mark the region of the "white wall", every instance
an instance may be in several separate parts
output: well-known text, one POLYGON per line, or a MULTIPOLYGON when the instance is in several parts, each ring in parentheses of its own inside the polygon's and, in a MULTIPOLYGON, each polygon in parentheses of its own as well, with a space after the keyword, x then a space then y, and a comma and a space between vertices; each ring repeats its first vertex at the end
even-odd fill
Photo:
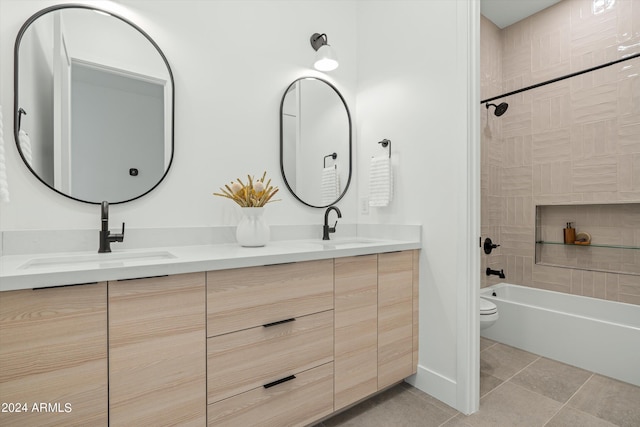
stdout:
MULTIPOLYGON (((355 106, 356 40, 356 1, 225 0, 207 1, 188 0, 155 2, 136 0, 123 0, 117 3, 106 1, 83 2, 110 10, 135 22, 155 40, 168 58, 174 73, 176 95, 175 150, 174 163, 165 181, 151 193, 136 201, 112 207, 111 218, 114 225, 126 220, 127 228, 192 226, 235 225, 239 217, 232 202, 211 194, 225 184, 248 174, 262 175, 264 169, 281 190, 278 195, 282 201, 270 204, 266 216, 270 224, 323 224, 322 211, 302 205, 289 195, 280 176, 279 157, 279 104, 284 91, 291 82, 300 76, 317 76, 325 78, 337 86, 350 106, 355 106), (328 76, 310 68, 315 54, 308 39, 315 32, 326 32, 342 60, 341 66, 328 76)), ((11 203, 1 205, 0 230, 41 229, 91 229, 99 226, 99 207, 66 199, 43 186, 25 167, 11 143, 13 88, 12 54, 14 41, 22 23, 38 10, 62 2, 45 0, 0 0, 0 46, 2 90, 0 103, 5 106, 5 132, 7 144, 7 171, 11 185, 11 203)), ((356 184, 340 203, 344 222, 356 222, 356 184)))
POLYGON ((163 80, 169 80, 169 74, 163 61, 152 44, 133 27, 122 21, 112 17, 82 9, 71 9, 64 12, 62 21, 67 49, 70 57, 93 63, 163 80), (104 28, 106 31, 96 32, 95 28, 104 28))
MULTIPOLYGON (((266 217, 271 224, 322 224, 322 211, 304 206, 287 193, 279 173, 278 135, 280 98, 290 82, 304 74, 327 78, 341 90, 355 117, 354 180, 346 197, 339 203, 345 222, 422 224, 424 248, 420 259, 420 341, 419 372, 415 384, 465 413, 477 408, 477 360, 472 359, 478 338, 475 296, 479 287, 475 257, 479 230, 469 213, 478 207, 472 192, 476 178, 471 137, 475 124, 468 112, 470 102, 478 102, 469 87, 471 65, 469 57, 475 25, 468 16, 479 18, 479 4, 465 0, 409 0, 325 1, 319 0, 207 1, 181 0, 157 2, 123 0, 116 4, 97 1, 138 23, 160 44, 174 71, 176 91, 176 155, 167 179, 153 192, 137 201, 112 207, 111 218, 114 225, 126 220, 128 227, 203 226, 237 224, 236 211, 230 202, 210 195, 222 185, 248 173, 261 174, 265 168, 280 187, 282 202, 271 204, 266 217), (372 209, 369 215, 357 214, 358 197, 367 196, 369 156, 384 152, 377 142, 389 137, 396 174, 394 203, 388 208, 372 209), (308 41, 313 32, 326 32, 339 56, 341 67, 327 75, 310 70, 314 52, 308 41)), ((99 208, 68 200, 43 187, 22 165, 15 148, 7 150, 12 202, 1 206, 0 230, 35 229, 97 229, 99 208)), ((55 1, 0 0, 0 58, 10 58, 15 35, 25 18, 55 1)), ((0 69, 0 103, 12 106, 12 63, 3 59, 0 69)))
POLYGON ((478 210, 479 205, 471 199, 469 182, 477 181, 477 172, 469 168, 468 133, 476 132, 467 121, 470 103, 479 102, 479 98, 471 99, 468 91, 470 62, 469 57, 471 28, 467 18, 475 12, 473 2, 444 0, 408 1, 368 1, 359 3, 358 15, 357 172, 359 197, 368 195, 368 165, 370 156, 385 153, 377 142, 386 137, 391 140, 395 187, 394 202, 387 208, 371 208, 369 216, 359 215, 360 222, 423 224, 423 242, 420 261, 420 346, 418 376, 413 382, 424 390, 464 412, 472 411, 477 403, 472 390, 478 385, 468 378, 475 362, 469 358, 473 347, 477 345, 477 332, 470 335, 468 313, 476 313, 473 287, 478 288, 478 270, 472 266, 479 258, 477 225, 470 222, 469 210, 478 210))

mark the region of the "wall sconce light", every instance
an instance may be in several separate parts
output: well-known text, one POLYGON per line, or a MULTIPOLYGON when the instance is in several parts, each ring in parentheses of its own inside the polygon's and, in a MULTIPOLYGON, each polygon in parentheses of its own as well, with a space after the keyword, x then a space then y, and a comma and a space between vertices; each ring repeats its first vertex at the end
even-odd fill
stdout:
POLYGON ((339 65, 335 52, 332 47, 328 43, 326 34, 315 33, 311 36, 310 40, 312 47, 317 51, 314 63, 314 69, 321 71, 330 71, 336 69, 339 65))

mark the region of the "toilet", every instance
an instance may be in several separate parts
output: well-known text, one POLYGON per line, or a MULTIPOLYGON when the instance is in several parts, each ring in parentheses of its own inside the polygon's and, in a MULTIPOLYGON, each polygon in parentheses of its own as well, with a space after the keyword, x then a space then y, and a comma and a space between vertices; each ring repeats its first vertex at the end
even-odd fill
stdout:
POLYGON ((479 298, 480 302, 479 304, 480 308, 480 326, 481 330, 487 329, 493 325, 497 321, 499 316, 498 313, 497 306, 492 302, 483 298, 479 298))

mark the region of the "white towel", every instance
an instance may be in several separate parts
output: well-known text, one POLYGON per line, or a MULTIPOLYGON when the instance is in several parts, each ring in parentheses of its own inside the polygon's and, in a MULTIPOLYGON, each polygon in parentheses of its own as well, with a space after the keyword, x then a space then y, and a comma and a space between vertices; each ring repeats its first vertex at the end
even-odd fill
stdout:
POLYGON ((2 106, 0 104, 0 201, 6 202, 10 202, 8 183, 6 168, 6 157, 4 143, 3 120, 2 106))
POLYGON ((340 195, 340 188, 339 177, 336 164, 328 167, 323 168, 322 172, 321 183, 321 195, 322 205, 328 205, 332 204, 337 200, 340 195))
POLYGON ((30 167, 32 166, 32 158, 31 141, 29 136, 24 130, 20 130, 18 134, 20 149, 24 158, 30 167))
POLYGON ((393 174, 391 160, 386 154, 385 156, 373 157, 372 156, 370 165, 369 198, 369 206, 376 207, 381 207, 388 206, 393 197, 393 174))

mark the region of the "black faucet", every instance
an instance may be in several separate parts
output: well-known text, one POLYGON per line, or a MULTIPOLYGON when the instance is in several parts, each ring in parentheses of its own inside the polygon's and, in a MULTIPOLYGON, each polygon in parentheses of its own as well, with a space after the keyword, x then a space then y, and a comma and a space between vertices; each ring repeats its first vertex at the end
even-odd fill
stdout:
POLYGON ((125 228, 125 224, 123 221, 122 228, 122 233, 115 234, 111 234, 109 230, 108 220, 109 212, 109 205, 107 201, 103 201, 101 205, 101 229, 99 233, 100 238, 99 241, 99 253, 106 253, 111 252, 110 243, 113 242, 123 242, 124 238, 125 228))
POLYGON ((335 227, 329 227, 328 222, 328 217, 331 210, 334 210, 337 214, 339 219, 340 218, 342 217, 341 212, 336 206, 331 206, 326 209, 324 218, 323 233, 323 240, 330 240, 329 234, 331 233, 335 233, 337 224, 337 219, 334 226, 335 227))
POLYGON ((505 279, 506 277, 502 269, 500 271, 496 270, 493 270, 488 267, 487 266, 486 273, 487 276, 494 275, 498 276, 501 279, 505 279))

